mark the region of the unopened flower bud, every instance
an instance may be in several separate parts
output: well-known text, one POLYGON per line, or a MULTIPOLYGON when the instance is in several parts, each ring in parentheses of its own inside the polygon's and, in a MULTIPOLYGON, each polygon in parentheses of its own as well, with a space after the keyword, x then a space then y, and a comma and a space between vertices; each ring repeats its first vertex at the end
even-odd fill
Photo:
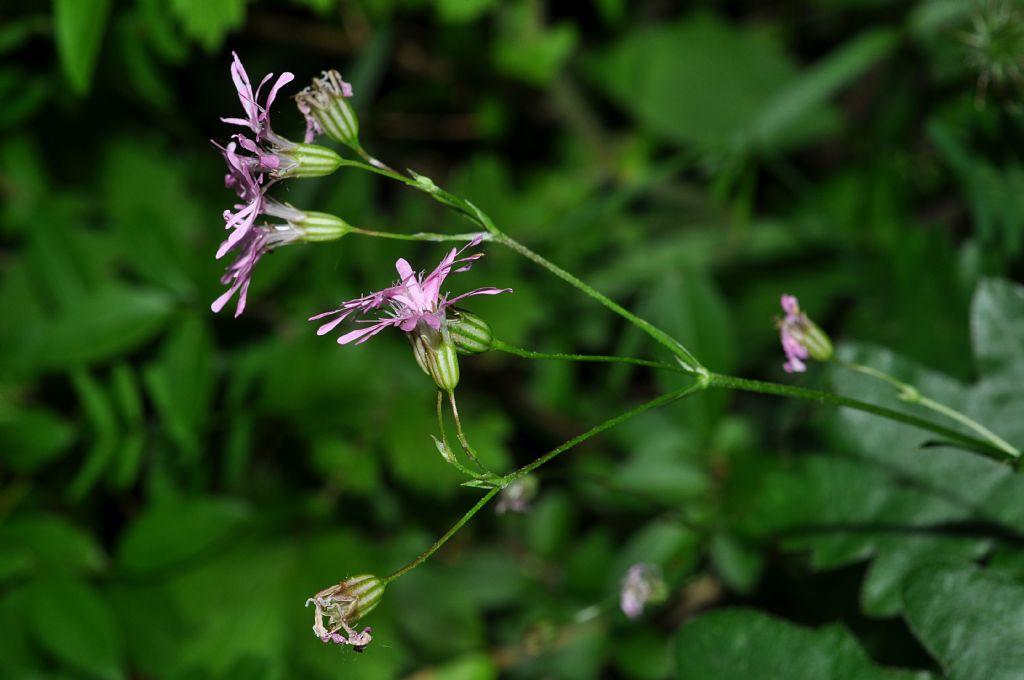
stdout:
POLYGON ((306 119, 307 125, 306 142, 311 141, 316 135, 321 133, 333 140, 357 150, 360 148, 358 137, 359 128, 356 114, 348 100, 352 95, 351 85, 344 81, 336 70, 330 70, 322 73, 321 77, 313 80, 312 84, 295 96, 297 106, 306 119))
POLYGON ((491 349, 493 337, 489 326, 481 317, 457 308, 448 308, 447 313, 447 326, 452 339, 458 352, 462 354, 475 354, 484 352, 491 349))
POLYGON ((422 369, 431 377, 438 388, 446 392, 452 392, 458 384, 460 374, 456 347, 447 328, 443 325, 436 330, 422 323, 421 327, 408 335, 417 362, 422 369))
POLYGON ((313 604, 315 608, 313 632, 323 643, 348 644, 356 651, 361 653, 371 641, 371 628, 367 627, 358 632, 354 627, 359 620, 375 608, 382 597, 386 583, 376 576, 365 574, 347 578, 341 582, 321 591, 307 600, 306 606, 313 604))

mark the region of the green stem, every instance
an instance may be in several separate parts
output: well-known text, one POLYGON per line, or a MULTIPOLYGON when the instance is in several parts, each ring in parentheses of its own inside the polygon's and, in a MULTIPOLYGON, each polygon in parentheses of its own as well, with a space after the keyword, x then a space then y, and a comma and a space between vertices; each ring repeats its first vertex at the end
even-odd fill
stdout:
POLYGON ((707 381, 702 379, 687 387, 658 397, 635 407, 598 425, 566 442, 530 463, 501 478, 502 485, 491 489, 472 507, 442 536, 427 549, 411 562, 383 579, 386 584, 402 576, 426 561, 452 537, 496 495, 508 484, 526 475, 566 451, 592 437, 650 409, 670 403, 707 386, 707 381))
POLYGON ((993 446, 989 443, 964 434, 956 430, 942 426, 916 416, 863 401, 831 393, 794 386, 760 381, 709 373, 707 377, 709 386, 797 398, 832 405, 846 407, 880 416, 931 432, 992 458, 1002 460, 1010 456, 1007 452, 993 446))
POLYGON ((507 235, 499 229, 489 216, 472 203, 439 188, 428 178, 419 176, 415 179, 404 176, 384 166, 350 160, 345 160, 343 165, 360 168, 396 180, 430 195, 433 199, 457 211, 481 226, 492 235, 494 241, 506 246, 547 270, 639 328, 669 350, 688 373, 701 374, 704 370, 699 361, 678 341, 664 331, 626 309, 583 281, 507 235))
POLYGON ((689 373, 699 373, 702 367, 698 360, 674 338, 649 322, 626 309, 578 278, 497 229, 486 215, 477 211, 481 218, 480 222, 493 236, 494 241, 506 246, 547 270, 631 323, 668 349, 677 359, 684 370, 689 373))
POLYGON ((436 405, 436 412, 441 439, 443 445, 450 456, 442 455, 443 459, 464 474, 473 479, 479 479, 480 475, 469 469, 460 462, 458 460, 451 448, 446 433, 442 409, 444 392, 438 389, 436 405))
MULTIPOLYGON (((424 232, 419 232, 411 234, 389 232, 372 230, 352 227, 349 232, 361 235, 378 238, 407 241, 445 242, 452 241, 458 241, 465 242, 473 239, 480 235, 479 233, 447 234, 424 232)), ((490 237, 486 233, 484 237, 490 237)))
POLYGON ((651 409, 671 403, 708 386, 708 382, 702 379, 682 389, 667 393, 639 405, 597 425, 583 433, 569 440, 530 463, 510 473, 503 478, 505 482, 509 483, 527 475, 536 469, 568 450, 602 432, 618 425, 633 417, 651 409))
POLYGON ((461 446, 469 459, 485 474, 492 474, 479 460, 473 447, 469 444, 468 439, 465 435, 463 430, 459 413, 453 390, 449 390, 448 393, 449 400, 456 427, 457 436, 461 446))
POLYGON ((869 376, 890 384, 899 391, 901 400, 927 408, 958 422, 977 433, 996 447, 1010 456, 1018 459, 1021 455, 1021 451, 985 426, 959 411, 925 396, 914 386, 872 367, 836 359, 837 364, 846 368, 869 376))
POLYGON ((428 559, 452 537, 500 491, 499 486, 490 490, 469 510, 442 536, 433 543, 430 547, 411 562, 383 579, 384 583, 387 584, 399 578, 417 567, 428 559))
POLYGON ((528 350, 510 345, 498 339, 492 339, 491 349, 507 353, 527 359, 575 361, 584 362, 615 363, 628 364, 688 373, 679 367, 662 362, 628 357, 601 355, 588 355, 568 353, 545 353, 528 350))

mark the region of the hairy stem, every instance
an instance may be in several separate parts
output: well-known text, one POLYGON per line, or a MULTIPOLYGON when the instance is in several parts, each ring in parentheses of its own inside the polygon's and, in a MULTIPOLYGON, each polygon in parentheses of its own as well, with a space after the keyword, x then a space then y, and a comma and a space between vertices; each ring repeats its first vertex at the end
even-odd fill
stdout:
POLYGON ((620 363, 668 370, 678 372, 689 373, 681 367, 657 361, 618 356, 598 355, 588 355, 569 353, 545 353, 528 350, 510 345, 498 339, 492 339, 491 349, 528 359, 608 363, 620 363))
POLYGON ((875 368, 855 363, 835 360, 837 364, 846 368, 888 383, 899 391, 900 399, 908 403, 917 404, 958 422, 978 434, 994 446, 1012 457, 1017 458, 1021 457, 1021 451, 988 428, 960 411, 923 395, 918 388, 875 368))
POLYGON ((986 442, 916 416, 863 401, 827 392, 794 386, 747 379, 712 373, 707 376, 709 386, 804 399, 810 401, 855 409, 909 425, 933 433, 983 455, 1003 461, 1010 456, 1007 452, 986 442))

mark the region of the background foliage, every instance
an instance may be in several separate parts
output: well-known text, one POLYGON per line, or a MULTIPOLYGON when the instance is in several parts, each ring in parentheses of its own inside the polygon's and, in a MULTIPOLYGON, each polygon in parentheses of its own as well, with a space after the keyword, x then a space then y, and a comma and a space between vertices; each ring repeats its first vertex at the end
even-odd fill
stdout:
MULTIPOLYGON (((300 82, 335 66, 354 84, 365 144, 395 167, 412 167, 483 206, 507 231, 675 334, 712 369, 823 386, 904 409, 890 390, 821 366, 798 378, 785 377, 771 321, 780 292, 794 292, 853 359, 891 371, 1024 445, 1024 289, 1016 285, 1024 242, 1019 7, 1012 2, 869 0, 543 3, 539 0, 53 0, 7 0, 0 16, 0 535, 0 662, 4 677, 169 678, 681 678, 1016 678, 1024 675, 1024 522, 1022 481, 1007 467, 952 448, 923 448, 920 433, 870 417, 766 398, 709 393, 642 417, 543 468, 539 498, 527 515, 482 515, 434 560, 392 585, 370 619, 377 640, 361 657, 312 638, 304 598, 351 573, 391 571, 422 550, 477 498, 433 451, 432 389, 398 336, 346 350, 314 334, 305 317, 391 279, 390 261, 403 254, 426 267, 441 249, 358 239, 285 250, 262 262, 243 319, 210 314, 221 265, 212 258, 229 195, 210 138, 224 140, 237 104, 228 76, 229 50, 238 50, 252 74, 293 70, 300 82), (638 559, 662 565, 673 591, 669 602, 631 624, 616 610, 619 578, 638 559)), ((477 448, 497 469, 523 462, 676 379, 634 368, 537 363, 486 354, 463 362, 462 410, 477 448)), ((658 354, 629 327, 507 251, 493 248, 461 285, 511 286, 516 294, 472 303, 502 340, 540 350, 658 354)), ((286 199, 371 229, 447 231, 467 227, 422 198, 352 170, 288 185, 286 199)), ((279 130, 298 137, 302 122, 284 99, 275 111, 279 130)))

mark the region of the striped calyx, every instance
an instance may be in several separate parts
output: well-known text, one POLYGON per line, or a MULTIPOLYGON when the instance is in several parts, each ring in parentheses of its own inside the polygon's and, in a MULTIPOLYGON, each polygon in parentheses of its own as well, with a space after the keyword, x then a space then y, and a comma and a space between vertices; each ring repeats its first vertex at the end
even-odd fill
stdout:
POLYGON ((447 392, 452 392, 458 384, 460 375, 456 347, 445 323, 437 331, 426 324, 420 324, 419 328, 408 334, 417 363, 432 379, 438 388, 447 392))
POLYGON ((302 178, 326 176, 332 174, 342 165, 343 159, 334 151, 326 147, 313 144, 295 143, 290 146, 282 149, 278 152, 286 161, 274 175, 281 178, 302 178))
POLYGON ((447 326, 457 351, 462 354, 475 354, 487 351, 492 348, 492 333, 487 323, 478 316, 457 308, 448 308, 447 313, 447 326))
POLYGON ((338 584, 333 596, 340 601, 349 601, 345 614, 345 622, 349 625, 353 625, 375 608, 379 602, 385 589, 385 583, 378 577, 368 574, 363 574, 347 578, 338 584))
POLYGON ((312 211, 304 211, 301 218, 295 222, 295 226, 303 233, 302 240, 306 242, 319 242, 335 240, 350 232, 352 227, 338 217, 328 213, 312 211))
POLYGON ((352 94, 351 86, 343 80, 336 70, 324 71, 320 78, 315 78, 311 84, 295 96, 297 106, 309 122, 313 123, 318 130, 336 142, 344 144, 354 149, 359 149, 358 134, 359 130, 358 119, 348 99, 352 94))

